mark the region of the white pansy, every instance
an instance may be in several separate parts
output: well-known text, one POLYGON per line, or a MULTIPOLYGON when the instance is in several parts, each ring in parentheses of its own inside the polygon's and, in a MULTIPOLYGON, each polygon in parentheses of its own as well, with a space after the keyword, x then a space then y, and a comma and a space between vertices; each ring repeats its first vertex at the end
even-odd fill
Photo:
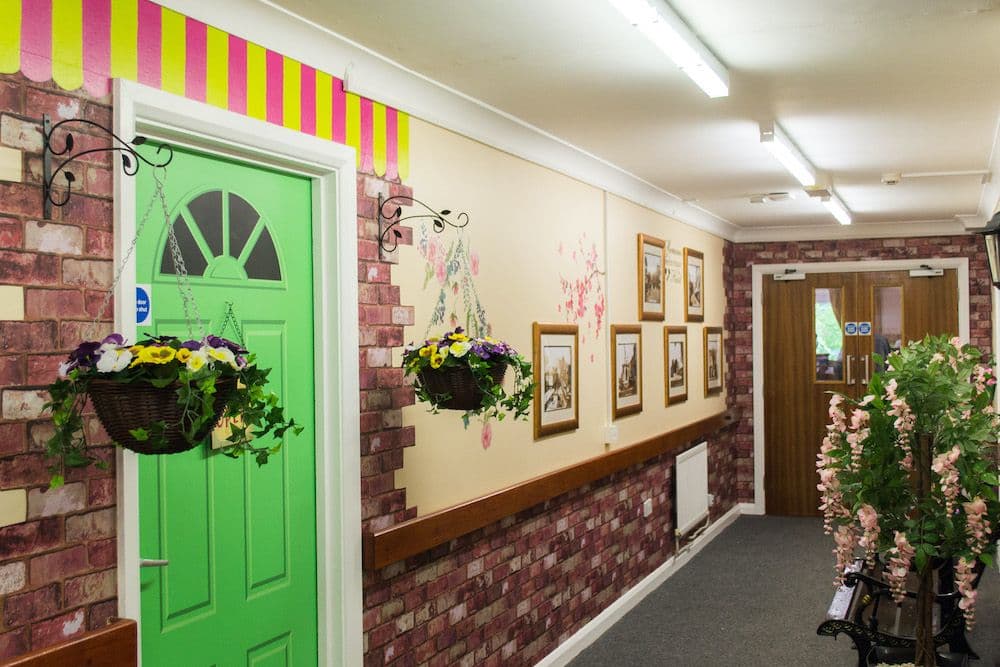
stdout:
POLYGON ((97 370, 102 373, 118 372, 126 368, 131 361, 133 356, 129 349, 119 349, 115 344, 104 344, 99 348, 96 366, 97 370))
POLYGON ((208 355, 206 350, 210 348, 202 347, 201 349, 192 351, 190 356, 186 362, 186 366, 189 371, 196 372, 205 366, 209 361, 208 355))
POLYGON ((208 357, 228 364, 235 369, 237 366, 234 353, 229 349, 225 347, 203 347, 202 349, 207 351, 208 357))

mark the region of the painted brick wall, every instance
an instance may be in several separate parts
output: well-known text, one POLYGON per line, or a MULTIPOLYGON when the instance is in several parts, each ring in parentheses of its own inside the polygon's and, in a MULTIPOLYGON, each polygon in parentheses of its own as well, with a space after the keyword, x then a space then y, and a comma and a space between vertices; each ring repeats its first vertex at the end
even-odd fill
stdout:
POLYGON ((727 332, 726 353, 729 364, 729 405, 740 413, 735 438, 736 462, 736 484, 739 502, 753 502, 753 413, 752 295, 752 266, 757 263, 854 261, 868 259, 897 259, 969 257, 970 329, 970 342, 988 353, 991 349, 992 331, 991 286, 987 261, 981 236, 973 235, 953 236, 825 241, 725 244, 724 279, 728 296, 725 323, 727 332))
MULTIPOLYGON (((0 182, 0 284, 19 288, 23 295, 23 321, 0 321, 0 491, 26 490, 28 521, 0 528, 0 659, 55 643, 105 623, 116 612, 115 587, 116 565, 113 452, 95 419, 90 424, 97 455, 112 464, 108 470, 93 468, 70 471, 65 487, 47 492, 48 475, 41 451, 50 433, 50 423, 40 418, 45 386, 54 378, 56 367, 96 313, 112 274, 111 195, 112 177, 107 156, 95 156, 74 168, 80 192, 65 209, 54 209, 54 220, 42 220, 40 114, 49 113, 55 120, 75 116, 111 125, 110 107, 102 101, 65 94, 53 86, 32 83, 20 76, 0 76, 0 137, 3 147, 21 152, 23 182, 0 182)), ((80 135, 81 144, 93 139, 80 135)))
MULTIPOLYGON (((505 519, 414 558, 365 575, 364 603, 365 665, 533 665, 673 555, 670 486, 675 456, 664 455, 505 519), (654 500, 653 515, 642 518, 642 503, 647 497, 654 500)), ((717 495, 711 513, 717 518, 732 506, 731 438, 725 435, 710 442, 710 464, 728 468, 721 474, 713 473, 709 490, 717 495)))

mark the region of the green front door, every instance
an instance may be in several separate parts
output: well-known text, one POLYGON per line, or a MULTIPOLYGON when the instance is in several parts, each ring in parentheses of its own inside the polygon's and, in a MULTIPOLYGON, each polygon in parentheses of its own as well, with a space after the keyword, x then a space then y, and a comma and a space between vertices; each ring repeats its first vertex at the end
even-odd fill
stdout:
MULTIPOLYGON (((251 667, 308 666, 317 664, 316 460, 314 447, 313 294, 311 237, 312 182, 307 178, 185 150, 177 150, 167 172, 165 195, 205 332, 237 338, 235 330, 220 331, 230 301, 246 343, 262 367, 271 367, 270 388, 280 396, 287 413, 306 428, 298 437, 288 433, 282 450, 261 468, 249 457, 233 460, 212 449, 210 442, 182 454, 139 457, 140 557, 168 562, 141 568, 141 650, 143 667, 251 667)), ((189 336, 162 214, 156 202, 153 216, 137 246, 137 282, 152 284, 152 323, 138 333, 189 336)), ((144 168, 137 178, 137 217, 141 217, 154 192, 152 174, 144 168)))

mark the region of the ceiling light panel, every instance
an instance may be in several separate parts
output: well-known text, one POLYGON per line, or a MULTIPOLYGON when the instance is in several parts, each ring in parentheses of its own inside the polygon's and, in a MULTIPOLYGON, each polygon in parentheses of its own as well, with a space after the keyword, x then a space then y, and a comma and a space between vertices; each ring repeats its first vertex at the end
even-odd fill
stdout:
POLYGON ((814 168, 776 123, 760 124, 760 140, 762 144, 805 188, 816 184, 816 172, 814 168))
POLYGON ((608 0, 611 4, 661 50, 711 98, 728 96, 729 76, 727 69, 694 34, 670 6, 662 0, 608 0))

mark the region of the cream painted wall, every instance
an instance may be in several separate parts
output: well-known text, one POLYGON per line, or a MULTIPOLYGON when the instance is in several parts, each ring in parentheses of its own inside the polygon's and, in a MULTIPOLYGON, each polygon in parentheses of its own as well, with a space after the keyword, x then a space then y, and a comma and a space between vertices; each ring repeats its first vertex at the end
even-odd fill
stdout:
POLYGON ((619 446, 636 442, 656 434, 672 430, 725 409, 725 385, 722 393, 706 399, 704 395, 703 330, 705 326, 722 326, 725 303, 725 295, 722 282, 723 240, 610 194, 607 203, 609 286, 608 325, 642 323, 643 409, 641 413, 622 417, 615 421, 619 431, 619 446), (666 266, 670 269, 666 289, 665 321, 639 321, 638 303, 637 258, 637 237, 640 232, 664 240, 667 245, 666 266), (686 401, 665 407, 663 329, 667 326, 686 325, 688 334, 688 397, 686 401), (705 309, 703 322, 684 322, 682 252, 685 246, 704 254, 705 278, 704 285, 705 309))
MULTIPOLYGON (((597 278, 609 306, 596 335, 592 299, 580 326, 580 428, 534 441, 531 421, 492 423, 492 444, 484 448, 481 425, 475 421, 463 430, 459 412, 428 413, 423 403, 403 409, 403 425, 416 425, 416 445, 404 451, 404 468, 396 474, 397 486, 406 487, 408 503, 422 515, 604 453, 605 426, 610 422, 608 323, 637 323, 636 234, 642 232, 662 238, 679 250, 685 244, 706 254, 706 325, 721 325, 724 304, 721 275, 723 241, 612 196, 607 196, 607 219, 611 233, 605 241, 605 192, 419 120, 411 119, 411 185, 417 198, 434 208, 468 212, 471 222, 462 232, 448 228, 441 234, 425 233, 445 248, 461 237, 479 257, 476 285, 495 337, 506 340, 530 360, 532 353, 532 322, 570 322, 559 308, 566 298, 561 280, 583 277, 584 269, 579 250, 596 246, 601 274, 597 278)), ((724 398, 702 399, 701 324, 689 324, 689 400, 666 409, 663 403, 662 324, 682 324, 681 285, 668 285, 667 322, 643 324, 644 412, 618 420, 620 447, 724 410, 724 398)), ((401 303, 415 305, 415 326, 405 328, 406 341, 418 342, 451 328, 450 323, 427 330, 441 288, 437 276, 427 277, 427 263, 416 246, 400 248, 393 281, 401 286, 401 303)), ((421 237, 419 221, 413 230, 416 244, 421 237)), ((402 349, 395 351, 394 363, 401 363, 402 349)), ((465 321, 459 298, 458 320, 465 321)))

